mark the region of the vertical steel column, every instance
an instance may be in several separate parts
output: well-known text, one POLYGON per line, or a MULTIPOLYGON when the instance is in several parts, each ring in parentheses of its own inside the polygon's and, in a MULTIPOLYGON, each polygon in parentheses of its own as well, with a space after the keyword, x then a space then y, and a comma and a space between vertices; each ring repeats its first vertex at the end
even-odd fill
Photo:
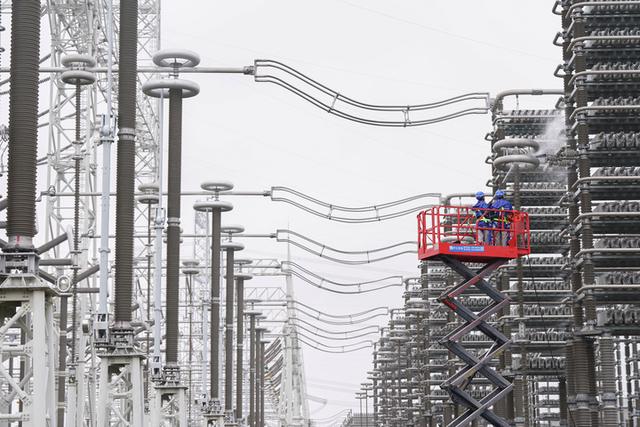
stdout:
MULTIPOLYGON (((166 272, 166 305, 165 324, 166 332, 165 365, 163 369, 166 385, 177 385, 179 381, 178 350, 179 314, 180 235, 181 199, 182 135, 183 98, 193 97, 199 93, 199 86, 193 82, 177 78, 180 68, 195 66, 200 60, 194 52, 179 50, 160 50, 153 55, 153 62, 158 66, 173 67, 172 79, 151 79, 145 82, 142 89, 145 95, 163 100, 168 97, 169 101, 168 150, 167 221, 167 249, 166 272)), ((159 292, 155 292, 158 299, 159 292)))
POLYGON ((168 186, 167 219, 166 304, 165 324, 166 330, 166 368, 178 371, 178 340, 179 294, 180 250, 180 202, 181 180, 182 124, 182 90, 171 88, 169 92, 169 130, 168 153, 168 186))
POLYGON ((265 427, 265 375, 266 371, 265 356, 265 346, 267 341, 262 338, 259 342, 259 351, 260 377, 259 392, 260 398, 258 403, 260 408, 259 419, 259 427, 265 427))
POLYGON ((211 330, 210 377, 210 397, 213 399, 219 399, 219 384, 220 362, 219 345, 220 347, 220 274, 221 264, 220 260, 221 256, 220 246, 221 226, 221 211, 215 208, 212 212, 212 222, 211 277, 211 299, 212 303, 210 325, 211 330))
MULTIPOLYGON (((236 419, 240 420, 243 416, 243 375, 244 325, 244 303, 244 282, 253 278, 250 274, 240 272, 235 275, 236 280, 237 320, 236 349, 236 419)), ((238 260, 237 263, 241 266, 243 265, 242 260, 238 260)))
POLYGON ((254 327, 255 335, 255 402, 254 427, 264 427, 263 420, 263 407, 264 369, 264 357, 263 334, 268 330, 262 326, 258 326, 254 327))
POLYGON ((219 350, 220 340, 220 296, 221 244, 221 213, 229 211, 234 207, 231 203, 218 200, 220 191, 228 191, 234 187, 231 183, 219 181, 221 182, 206 182, 201 184, 201 188, 214 193, 215 200, 196 202, 193 207, 196 211, 205 212, 211 212, 212 216, 211 237, 211 277, 210 302, 211 306, 210 319, 210 374, 209 378, 210 382, 209 387, 210 393, 209 397, 211 401, 220 399, 219 390, 219 382, 220 360, 219 350))
POLYGON ((224 246, 226 254, 226 287, 225 310, 225 412, 229 413, 233 411, 233 330, 234 308, 234 248, 228 246, 225 241, 224 246))
POLYGON ((237 310, 236 355, 236 419, 242 419, 242 409, 243 397, 242 393, 243 377, 243 336, 244 286, 244 277, 238 275, 236 287, 237 295, 237 310))
POLYGON ((188 51, 169 51, 163 50, 153 54, 153 62, 158 66, 173 66, 173 79, 149 79, 143 86, 142 90, 148 96, 162 99, 169 97, 167 208, 167 246, 165 299, 166 303, 165 322, 165 364, 162 369, 161 376, 157 377, 155 403, 152 423, 160 423, 163 416, 174 418, 180 423, 187 423, 187 417, 184 405, 168 405, 163 407, 164 402, 183 401, 185 390, 181 383, 178 361, 178 350, 180 290, 180 243, 182 144, 182 118, 183 98, 192 97, 199 93, 199 86, 195 83, 177 78, 181 67, 189 67, 197 64, 200 58, 188 51))
POLYGON ((256 386, 255 382, 256 370, 256 344, 255 315, 250 315, 250 359, 249 398, 249 427, 255 427, 255 394, 256 386))
POLYGON ((68 313, 68 295, 64 294, 60 296, 59 303, 59 311, 58 315, 59 319, 58 357, 57 382, 57 423, 60 427, 64 425, 66 408, 66 379, 67 343, 68 313))
POLYGON ((193 391, 194 387, 193 380, 193 317, 194 306, 193 293, 194 289, 193 287, 194 279, 200 272, 198 268, 199 262, 198 260, 187 260, 183 261, 184 268, 181 270, 186 277, 187 293, 188 315, 189 332, 188 333, 188 382, 187 397, 188 401, 187 420, 188 425, 191 425, 193 418, 192 404, 193 400, 193 391))
MULTIPOLYGON (((74 149, 73 159, 74 163, 74 196, 72 249, 71 253, 72 263, 72 272, 71 287, 72 293, 71 352, 68 381, 70 387, 75 387, 76 341, 78 324, 77 319, 77 279, 80 266, 78 262, 80 253, 80 178, 83 142, 81 137, 82 99, 82 86, 94 83, 95 75, 84 70, 84 66, 95 66, 95 61, 91 57, 83 55, 74 55, 61 59, 67 67, 75 69, 63 72, 60 78, 64 83, 75 86, 75 134, 73 143, 74 149)), ((65 379, 67 368, 67 338, 68 306, 68 295, 62 295, 60 302, 60 318, 58 396, 58 408, 57 419, 58 424, 63 425, 65 420, 65 413, 67 409, 76 410, 74 405, 63 405, 66 401, 65 392, 65 379)), ((74 422, 75 414, 66 421, 74 422)))

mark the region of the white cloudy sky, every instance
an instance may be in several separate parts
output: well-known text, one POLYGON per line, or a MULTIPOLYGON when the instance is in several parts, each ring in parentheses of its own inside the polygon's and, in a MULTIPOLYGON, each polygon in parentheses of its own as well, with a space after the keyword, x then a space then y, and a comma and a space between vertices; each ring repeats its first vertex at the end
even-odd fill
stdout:
MULTIPOLYGON (((276 59, 290 65, 339 92, 365 102, 405 104, 427 102, 475 91, 497 92, 515 88, 559 87, 560 81, 551 74, 560 60, 560 51, 550 43, 559 27, 559 18, 551 13, 552 1, 494 0, 437 1, 330 0, 318 1, 286 0, 229 2, 194 0, 163 4, 163 47, 184 47, 200 53, 203 65, 248 66, 256 58, 276 59)), ((332 203, 355 206, 375 204, 423 192, 473 192, 484 187, 489 169, 483 162, 489 150, 483 138, 491 125, 490 116, 471 116, 427 127, 404 129, 376 128, 349 122, 324 113, 276 86, 256 83, 246 76, 198 76, 202 94, 184 103, 184 188, 196 188, 202 180, 223 178, 233 181, 240 190, 263 190, 275 185, 286 185, 332 203)), ((243 223, 249 232, 266 232, 289 227, 339 249, 366 249, 415 238, 414 216, 371 225, 346 225, 311 217, 288 206, 261 199, 235 199, 235 210, 228 215, 229 221, 243 223)), ((354 393, 371 366, 371 356, 367 351, 346 355, 328 355, 306 348, 304 352, 309 394, 330 400, 328 405, 313 415, 321 419, 349 407, 358 408, 354 393)), ((295 281, 296 298, 328 312, 344 313, 381 305, 393 307, 401 305, 401 291, 397 289, 366 296, 345 297, 324 293, 295 281)), ((357 269, 340 267, 295 250, 292 255, 302 264, 329 277, 342 280, 372 278, 393 274, 417 275, 417 262, 411 255, 357 269)), ((273 242, 248 241, 246 255, 258 257, 285 257, 286 247, 273 242)), ((275 283, 262 278, 252 284, 275 283)))

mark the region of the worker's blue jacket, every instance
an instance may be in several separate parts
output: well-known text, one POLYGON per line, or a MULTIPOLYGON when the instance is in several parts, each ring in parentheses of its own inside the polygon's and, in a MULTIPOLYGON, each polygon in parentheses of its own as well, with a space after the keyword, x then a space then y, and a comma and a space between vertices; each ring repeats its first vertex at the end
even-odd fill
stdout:
POLYGON ((488 218, 487 211, 482 210, 484 209, 488 209, 490 207, 488 203, 487 202, 483 200, 479 200, 473 207, 473 208, 476 218, 480 219, 480 221, 490 222, 491 220, 492 219, 488 218))
MULTIPOLYGON (((508 200, 502 199, 494 199, 489 206, 490 209, 509 211, 513 210, 513 205, 508 200)), ((504 223, 506 227, 512 221, 511 213, 501 212, 492 212, 493 220, 497 222, 504 223)))

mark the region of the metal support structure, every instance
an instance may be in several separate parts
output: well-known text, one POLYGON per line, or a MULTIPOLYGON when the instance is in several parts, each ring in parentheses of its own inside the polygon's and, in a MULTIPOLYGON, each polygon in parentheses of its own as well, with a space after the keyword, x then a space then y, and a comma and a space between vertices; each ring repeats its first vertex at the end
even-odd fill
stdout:
POLYGON ((258 396, 257 401, 257 407, 258 409, 256 417, 257 421, 257 427, 265 427, 265 375, 266 371, 265 364, 265 346, 269 342, 261 337, 267 331, 259 328, 257 337, 258 339, 256 344, 258 348, 257 355, 257 365, 258 379, 257 392, 258 396))
MULTIPOLYGON (((280 413, 283 417, 280 422, 284 425, 295 427, 307 425, 309 421, 308 403, 307 399, 301 345, 298 339, 296 324, 296 311, 294 305, 295 298, 292 275, 289 273, 285 276, 287 297, 287 318, 283 327, 283 342, 284 364, 281 377, 280 398, 280 413)), ((290 261, 290 253, 288 257, 290 261)))
POLYGON ((225 284, 225 311, 224 344, 224 401, 225 413, 228 423, 235 423, 233 384, 233 373, 234 369, 233 358, 234 304, 234 266, 235 252, 244 249, 244 245, 232 241, 232 235, 244 231, 244 227, 234 225, 222 227, 221 232, 228 235, 229 240, 222 243, 220 248, 226 253, 225 284))
POLYGON ((50 284, 43 281, 39 270, 39 256, 32 242, 37 230, 35 219, 36 206, 35 201, 37 161, 37 136, 38 80, 37 69, 39 58, 40 32, 40 2, 36 0, 13 2, 12 16, 11 63, 11 81, 9 111, 9 167, 7 191, 7 243, 3 242, 0 257, 0 275, 4 276, 0 288, 0 319, 4 320, 0 326, 0 386, 3 390, 3 403, 0 407, 0 419, 27 427, 46 426, 56 427, 55 359, 54 300, 58 293, 50 284), (7 372, 4 365, 7 359, 21 367, 18 380, 14 379, 13 372, 7 372))
POLYGON ((244 333, 245 327, 244 321, 245 313, 245 300, 244 296, 245 290, 245 282, 254 278, 250 274, 242 272, 242 267, 251 264, 251 260, 245 260, 239 259, 235 261, 239 267, 239 271, 235 274, 236 286, 236 302, 237 306, 236 325, 236 369, 235 418, 241 423, 245 419, 244 408, 245 395, 244 390, 244 355, 245 345, 244 347, 245 337, 244 333))
POLYGON ((247 419, 249 427, 256 427, 256 368, 257 364, 256 345, 257 336, 256 327, 256 320, 257 316, 260 316, 261 312, 253 309, 253 306, 250 310, 246 310, 245 313, 249 318, 249 411, 247 419))
POLYGON ((154 425, 185 425, 187 421, 187 409, 185 403, 186 388, 182 383, 178 358, 179 312, 180 283, 179 279, 180 265, 180 206, 182 154, 182 98, 195 96, 200 92, 196 83, 176 78, 183 67, 196 66, 200 59, 190 51, 168 50, 158 52, 153 55, 153 62, 160 66, 164 65, 173 66, 175 79, 149 80, 143 86, 143 92, 150 97, 169 100, 168 183, 167 226, 167 268, 166 293, 166 313, 165 320, 166 334, 165 363, 161 375, 154 378, 156 382, 154 404, 154 425))
POLYGON ((18 362, 23 366, 21 379, 17 382, 0 363, 1 382, 8 385, 2 399, 10 404, 0 407, 0 420, 18 423, 25 427, 56 426, 56 414, 55 371, 55 352, 54 309, 53 298, 57 293, 33 275, 16 275, 7 277, 0 287, 0 312, 8 314, 9 320, 0 325, 0 359, 4 361, 8 359, 18 362))
POLYGON ((234 187, 231 183, 219 181, 221 182, 206 182, 201 185, 203 190, 212 192, 215 200, 196 202, 193 207, 196 212, 205 213, 211 213, 211 248, 210 257, 211 261, 210 304, 211 309, 210 316, 210 334, 209 371, 209 393, 202 409, 205 425, 221 425, 224 421, 224 413, 219 393, 220 365, 219 351, 220 337, 220 274, 221 264, 220 259, 221 251, 221 213, 229 211, 234 207, 231 203, 218 200, 219 192, 228 191, 234 187))
POLYGON ((446 380, 441 387, 448 392, 455 403, 465 406, 466 411, 448 425, 452 427, 469 425, 472 421, 483 418, 493 425, 504 427, 510 426, 503 418, 497 416, 490 408, 513 388, 512 384, 488 364, 491 360, 505 350, 511 341, 493 326, 487 324, 488 318, 509 303, 509 298, 484 279, 506 262, 506 259, 496 259, 475 272, 453 257, 442 254, 439 259, 451 269, 463 277, 464 281, 443 293, 440 298, 441 302, 462 318, 464 322, 444 337, 440 342, 467 365, 452 377, 446 380), (473 330, 480 331, 494 342, 490 349, 479 358, 465 348, 459 341, 473 330), (458 296, 471 286, 475 286, 492 300, 491 304, 477 314, 463 305, 458 296), (475 399, 466 390, 478 373, 485 377, 495 388, 482 399, 475 399))

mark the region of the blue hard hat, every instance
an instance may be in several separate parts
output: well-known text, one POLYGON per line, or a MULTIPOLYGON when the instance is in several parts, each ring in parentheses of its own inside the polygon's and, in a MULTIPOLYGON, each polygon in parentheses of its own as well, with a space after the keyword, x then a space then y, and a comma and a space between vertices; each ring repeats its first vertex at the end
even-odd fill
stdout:
POLYGON ((475 195, 476 199, 480 200, 481 199, 485 197, 485 196, 484 192, 480 191, 477 191, 475 195))
POLYGON ((503 190, 497 190, 495 194, 495 197, 500 198, 504 197, 505 194, 503 190))

